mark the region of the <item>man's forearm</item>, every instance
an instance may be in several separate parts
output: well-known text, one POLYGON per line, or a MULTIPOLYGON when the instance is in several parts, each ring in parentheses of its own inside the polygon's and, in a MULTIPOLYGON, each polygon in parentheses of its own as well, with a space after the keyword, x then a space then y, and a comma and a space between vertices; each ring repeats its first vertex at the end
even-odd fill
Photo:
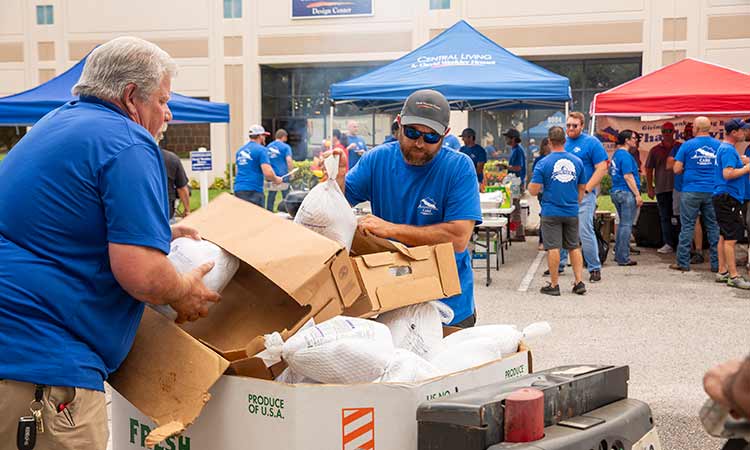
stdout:
POLYGON ((654 169, 647 169, 646 173, 647 187, 650 188, 654 186, 654 169))
POLYGON ((399 224, 393 224, 393 229, 390 238, 409 246, 432 245, 443 243, 452 243, 454 247, 454 252, 463 252, 468 245, 473 229, 473 220, 470 227, 462 224, 446 223, 424 226, 418 226, 399 224))
POLYGON ((625 177, 626 183, 630 189, 634 196, 638 197, 640 196, 640 192, 638 190, 636 182, 633 174, 626 174, 625 177))
POLYGON ((164 254, 157 250, 150 248, 130 245, 109 243, 109 247, 111 267, 116 279, 126 292, 138 300, 155 304, 170 304, 185 296, 188 288, 182 276, 177 272, 164 254))
POLYGON ((602 166, 597 166, 589 181, 586 185, 586 190, 591 193, 600 183, 607 171, 606 163, 602 166))
POLYGON ((190 201, 189 190, 186 185, 185 187, 178 189, 178 194, 183 207, 185 213, 189 213, 190 211, 190 201))

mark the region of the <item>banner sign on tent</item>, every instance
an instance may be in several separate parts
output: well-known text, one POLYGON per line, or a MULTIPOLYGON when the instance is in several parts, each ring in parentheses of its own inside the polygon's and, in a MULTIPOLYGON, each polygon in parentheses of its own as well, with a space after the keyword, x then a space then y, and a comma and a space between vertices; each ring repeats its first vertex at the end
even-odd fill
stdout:
POLYGON ((335 1, 305 0, 292 0, 292 19, 323 18, 360 16, 369 16, 373 15, 373 0, 357 0, 335 1))

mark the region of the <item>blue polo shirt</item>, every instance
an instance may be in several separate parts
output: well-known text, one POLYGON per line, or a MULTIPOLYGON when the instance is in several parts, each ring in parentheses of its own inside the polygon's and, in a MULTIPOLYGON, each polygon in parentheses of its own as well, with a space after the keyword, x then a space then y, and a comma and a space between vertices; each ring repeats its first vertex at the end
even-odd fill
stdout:
POLYGON ((367 146, 365 142, 362 137, 358 136, 348 136, 349 145, 355 144, 354 148, 348 150, 348 157, 349 169, 355 166, 362 156, 358 152, 367 152, 367 146))
POLYGON ((521 167, 519 171, 513 171, 509 170, 509 172, 517 175, 520 179, 523 184, 526 180, 526 154, 524 148, 520 144, 512 147, 511 155, 508 164, 510 166, 519 166, 521 167))
POLYGON ((537 162, 532 175, 531 183, 543 185, 541 212, 542 217, 577 217, 579 209, 578 197, 579 185, 586 184, 583 180, 583 164, 579 158, 566 152, 551 152, 537 162))
POLYGON ((459 139, 454 135, 450 134, 446 136, 445 136, 444 140, 443 145, 457 151, 461 148, 461 145, 459 139))
POLYGON ((608 160, 608 156, 602 144, 597 138, 587 134, 583 133, 576 139, 566 138, 565 149, 566 151, 575 155, 580 158, 584 166, 584 183, 588 183, 592 176, 595 170, 595 166, 600 163, 608 160))
POLYGON ((675 157, 675 160, 681 162, 684 168, 682 182, 682 192, 692 192, 713 193, 714 187, 714 167, 716 159, 716 153, 721 144, 718 140, 709 136, 700 136, 689 140, 681 145, 675 157))
MULTIPOLYGON (((482 221, 476 172, 469 158, 465 155, 443 147, 430 162, 422 166, 409 165, 404 161, 398 141, 379 146, 365 154, 357 166, 347 173, 345 194, 350 204, 355 205, 364 201, 370 201, 374 215, 392 223, 425 226, 457 220, 472 220, 478 223, 482 221)), ((453 309, 455 315, 452 324, 462 321, 474 313, 473 276, 469 251, 465 250, 455 254, 462 293, 443 301, 453 309)))
MULTIPOLYGON (((484 148, 477 144, 471 147, 465 146, 460 147, 460 152, 465 154, 471 158, 472 162, 476 168, 477 164, 487 162, 487 154, 484 148)), ((477 179, 480 184, 483 180, 483 172, 477 174, 477 179)))
POLYGON ((640 176, 637 163, 633 156, 625 149, 621 148, 615 151, 610 162, 609 172, 612 180, 612 184, 610 190, 611 192, 620 191, 630 192, 631 191, 625 179, 625 175, 632 174, 637 187, 640 189, 640 176))
POLYGON ((287 144, 279 140, 275 140, 267 146, 269 160, 272 168, 275 174, 280 177, 287 174, 289 172, 287 162, 287 157, 292 157, 292 148, 287 144))
POLYGON ((121 363, 129 351, 145 305, 131 296, 117 283, 110 266, 108 243, 114 243, 150 247, 167 254, 171 239, 165 169, 161 153, 152 136, 112 104, 93 98, 85 98, 68 103, 46 115, 13 148, 0 166, 0 333, 0 378, 40 384, 78 387, 103 391, 103 382, 121 363))
POLYGON ((745 187, 747 175, 729 180, 725 179, 723 175, 723 169, 728 168, 741 169, 744 165, 735 147, 729 143, 723 142, 720 146, 716 154, 716 163, 714 169, 714 181, 715 185, 713 195, 728 194, 742 204, 745 198, 745 187))
POLYGON ((250 141, 238 150, 236 155, 237 173, 234 188, 235 191, 248 191, 263 192, 264 188, 264 177, 261 166, 263 164, 270 164, 267 148, 253 141, 250 141))

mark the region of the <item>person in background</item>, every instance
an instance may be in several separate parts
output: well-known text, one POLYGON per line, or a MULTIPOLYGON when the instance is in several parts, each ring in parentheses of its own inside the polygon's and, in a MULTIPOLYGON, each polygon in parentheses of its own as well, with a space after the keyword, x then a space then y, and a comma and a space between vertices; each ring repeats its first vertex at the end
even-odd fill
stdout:
POLYGON ((674 174, 667 166, 667 161, 672 150, 681 144, 675 141, 675 128, 673 122, 664 122, 661 127, 662 141, 656 145, 649 151, 646 163, 646 179, 648 196, 652 199, 656 198, 659 213, 663 246, 657 250, 658 253, 665 254, 673 253, 677 245, 677 231, 675 226, 672 222, 672 215, 674 180, 674 174))
POLYGON ((529 139, 529 146, 528 150, 530 157, 536 158, 539 154, 540 149, 539 146, 538 147, 534 138, 529 139))
MULTIPOLYGON (((596 206, 596 199, 601 181, 607 171, 608 156, 599 139, 583 132, 585 124, 585 116, 580 112, 571 112, 566 121, 567 139, 565 145, 566 151, 577 156, 584 162, 584 177, 586 184, 584 191, 584 197, 579 210, 579 233, 581 240, 582 249, 590 276, 589 281, 596 282, 601 281, 601 263, 598 251, 598 244, 594 229, 594 218, 596 206)), ((568 255, 563 251, 561 255, 561 264, 560 269, 564 269, 564 265, 568 255)))
POLYGON ((495 146, 495 138, 491 133, 487 132, 484 138, 484 148, 488 159, 497 159, 498 154, 497 150, 495 146))
POLYGON ((640 194, 640 175, 637 163, 630 153, 630 148, 636 148, 637 134, 631 130, 624 130, 619 133, 616 142, 617 148, 613 154, 609 169, 612 180, 612 185, 610 189, 611 197, 620 218, 620 222, 617 230, 615 248, 615 262, 621 266, 633 266, 638 263, 630 258, 630 239, 633 225, 635 221, 637 209, 642 205, 643 201, 640 194))
POLYGON ((392 239, 409 246, 430 245, 441 243, 451 243, 454 250, 462 294, 443 300, 454 312, 454 318, 450 325, 465 327, 473 326, 476 321, 474 298, 473 274, 468 246, 475 224, 482 221, 476 172, 469 158, 463 154, 443 147, 443 140, 449 131, 450 107, 443 94, 433 90, 418 90, 408 97, 398 118, 400 126, 399 141, 380 146, 367 153, 348 174, 338 176, 337 180, 351 206, 370 200, 373 214, 359 218, 359 229, 379 237, 392 239))
POLYGON ((207 316, 209 304, 219 300, 219 295, 207 289, 201 280, 214 266, 210 262, 181 275, 167 259, 171 241, 180 237, 200 238, 195 229, 182 225, 169 226, 165 169, 156 138, 170 114, 168 104, 176 64, 172 58, 155 44, 133 37, 118 37, 95 48, 87 57, 80 78, 71 90, 75 99, 48 113, 14 146, 0 166, 0 307, 0 405, 4 414, 0 422, 0 449, 16 449, 19 418, 30 415, 30 404, 38 398, 44 432, 36 434, 36 449, 106 449, 109 435, 104 381, 121 365, 132 346, 147 303, 172 306, 179 322, 207 316))
POLYGON ((443 145, 453 150, 457 151, 460 149, 461 145, 459 140, 455 135, 449 134, 445 136, 443 145))
POLYGON ((249 142, 239 149, 236 155, 237 173, 234 186, 235 196, 264 208, 264 179, 279 185, 283 180, 275 174, 269 160, 268 151, 265 145, 265 137, 270 134, 260 125, 252 125, 249 131, 249 142))
POLYGON ((391 125, 391 128, 390 133, 385 139, 383 143, 384 144, 390 143, 398 140, 398 136, 399 128, 398 121, 394 120, 391 125))
POLYGON ((750 355, 743 360, 737 359, 724 362, 713 367, 705 373, 703 380, 704 389, 710 398, 722 406, 736 418, 750 420, 750 355))
MULTIPOLYGON (((285 175, 292 171, 294 167, 292 156, 292 148, 287 144, 288 138, 288 132, 282 128, 277 130, 275 134, 275 140, 267 146, 270 163, 273 170, 276 175, 283 179, 285 175)), ((273 212, 278 191, 269 189, 267 193, 266 202, 266 209, 273 212)), ((287 189, 282 192, 282 201, 290 190, 287 189)))
POLYGON ((714 187, 712 201, 720 231, 720 237, 718 245, 719 268, 716 281, 726 281, 728 286, 746 290, 750 289, 750 282, 741 277, 737 271, 735 250, 736 242, 743 238, 745 229, 742 213, 742 206, 745 196, 745 179, 750 175, 750 158, 740 155, 735 146, 744 141, 745 135, 744 129, 750 128, 750 124, 746 124, 742 119, 731 119, 725 122, 725 138, 717 151, 714 175, 714 187))
POLYGON ((359 129, 359 123, 355 120, 351 120, 347 123, 348 137, 349 144, 346 148, 348 155, 348 161, 349 165, 348 168, 350 169, 355 165, 368 149, 364 139, 358 135, 359 129))
MULTIPOLYGON (((545 137, 542 141, 540 146, 539 153, 534 159, 532 167, 532 174, 538 163, 544 158, 544 157, 550 153, 549 144, 549 138, 545 137)), ((538 250, 544 250, 543 243, 543 234, 541 224, 538 231, 539 237, 539 243, 538 250)), ((541 206, 543 196, 543 192, 540 192, 537 196, 538 201, 541 206)), ((544 273, 549 277, 549 269, 544 273)), ((541 211, 540 216, 541 218, 541 211)))
MULTIPOLYGON (((745 201, 743 205, 743 217, 748 239, 748 260, 746 264, 746 269, 750 270, 750 176, 744 178, 746 182, 745 187, 745 201)), ((750 143, 750 132, 750 128, 743 128, 745 135, 745 141, 750 143)), ((749 143, 745 148, 743 155, 750 158, 750 145, 749 143)), ((745 124, 750 124, 750 118, 744 120, 745 124)))
POLYGON ((511 155, 508 164, 508 172, 517 175, 521 181, 521 191, 522 193, 526 182, 526 153, 521 144, 521 137, 519 131, 513 128, 509 128, 503 135, 506 139, 506 143, 511 149, 511 155))
MULTIPOLYGON (((693 242, 694 251, 691 251, 690 260, 690 264, 701 264, 705 262, 703 251, 703 232, 700 218, 699 216, 695 223, 693 242)), ((672 209, 673 217, 679 228, 681 227, 680 218, 680 206, 682 186, 683 174, 678 174, 674 173, 673 198, 673 204, 672 209)), ((683 143, 688 141, 694 137, 693 130, 693 123, 689 122, 685 124, 683 135, 683 143)), ((675 156, 680 146, 673 147, 667 160, 667 169, 674 172, 675 156)), ((678 240, 680 233, 677 233, 678 240)))
POLYGON ((530 195, 537 195, 542 192, 541 225, 545 238, 544 247, 547 251, 548 266, 551 273, 551 281, 540 289, 541 294, 560 296, 559 275, 555 270, 560 264, 560 248, 566 248, 570 253, 575 280, 572 292, 582 296, 587 290, 582 280, 583 262, 578 231, 578 208, 583 197, 584 181, 583 174, 584 170, 582 160, 564 150, 565 132, 560 126, 554 126, 549 129, 550 154, 540 160, 534 169, 529 189, 530 195))
MULTIPOLYGON (((174 223, 175 207, 175 203, 178 196, 183 207, 183 217, 187 217, 190 213, 190 194, 188 185, 189 181, 184 168, 179 157, 174 153, 160 147, 165 166, 167 182, 167 190, 169 205, 169 215, 170 223, 174 223)), ((166 121, 157 139, 157 144, 163 140, 167 127, 166 121)), ((170 116, 167 120, 172 120, 170 116)))
POLYGON ((476 143, 476 134, 474 130, 470 128, 467 128, 462 131, 461 137, 464 142, 464 146, 459 149, 460 152, 465 154, 470 157, 475 168, 479 184, 483 183, 484 166, 487 161, 487 155, 484 148, 476 143))

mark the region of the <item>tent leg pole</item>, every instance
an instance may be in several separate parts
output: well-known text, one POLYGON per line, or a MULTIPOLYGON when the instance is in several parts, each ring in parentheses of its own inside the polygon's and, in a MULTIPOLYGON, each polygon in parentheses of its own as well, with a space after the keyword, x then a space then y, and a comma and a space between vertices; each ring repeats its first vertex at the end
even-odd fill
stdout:
POLYGON ((569 102, 565 102, 565 115, 567 119, 567 115, 568 116, 570 111, 569 110, 569 102))
POLYGON ((335 103, 331 101, 328 129, 328 140, 330 143, 331 149, 333 149, 332 136, 333 138, 333 125, 334 115, 335 103))
POLYGON ((595 128, 596 116, 592 116, 590 126, 590 135, 593 136, 595 135, 595 128))
POLYGON ((228 167, 229 178, 230 192, 234 194, 233 175, 233 171, 231 150, 230 135, 230 124, 231 123, 227 122, 226 127, 226 148, 228 167))

